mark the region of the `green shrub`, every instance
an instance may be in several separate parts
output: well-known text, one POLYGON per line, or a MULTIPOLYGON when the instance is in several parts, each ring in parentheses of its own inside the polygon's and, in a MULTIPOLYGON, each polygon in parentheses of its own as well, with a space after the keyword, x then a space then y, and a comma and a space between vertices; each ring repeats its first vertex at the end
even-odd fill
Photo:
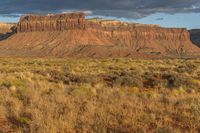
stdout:
POLYGON ((68 85, 70 84, 74 84, 72 83, 77 84, 90 83, 92 84, 93 82, 97 82, 97 77, 90 75, 80 75, 72 74, 67 71, 68 72, 62 72, 54 70, 52 71, 49 72, 49 73, 51 77, 50 81, 53 82, 59 83, 57 82, 63 82, 63 83, 68 85))
POLYGON ((143 77, 144 78, 143 81, 144 79, 143 83, 145 88, 158 88, 165 87, 167 82, 167 81, 162 79, 162 74, 160 73, 152 73, 149 72, 145 73, 143 77))
POLYGON ((63 83, 68 84, 70 83, 70 78, 69 77, 70 73, 63 73, 59 71, 55 70, 51 70, 50 72, 49 70, 49 74, 51 77, 50 81, 52 82, 56 82, 57 83, 62 81, 63 83))
POLYGON ((179 73, 185 73, 183 72, 192 73, 198 69, 198 66, 196 64, 192 63, 184 63, 183 65, 179 65, 175 70, 179 73))
POLYGON ((186 75, 182 75, 173 73, 169 73, 167 74, 163 74, 162 78, 165 80, 167 80, 167 86, 165 87, 170 88, 179 88, 181 87, 191 89, 196 89, 196 87, 198 87, 196 83, 194 83, 191 77, 187 77, 186 75))
POLYGON ((23 124, 23 125, 26 124, 26 125, 30 124, 31 120, 30 118, 26 117, 20 117, 19 120, 19 122, 23 124))
POLYGON ((2 87, 10 88, 12 85, 12 83, 8 81, 6 81, 2 83, 1 86, 2 87))
POLYGON ((124 70, 120 71, 115 71, 111 73, 104 78, 104 81, 107 82, 107 85, 115 87, 114 86, 130 87, 141 87, 142 89, 143 85, 142 82, 142 78, 140 74, 139 73, 134 71, 129 71, 124 70))

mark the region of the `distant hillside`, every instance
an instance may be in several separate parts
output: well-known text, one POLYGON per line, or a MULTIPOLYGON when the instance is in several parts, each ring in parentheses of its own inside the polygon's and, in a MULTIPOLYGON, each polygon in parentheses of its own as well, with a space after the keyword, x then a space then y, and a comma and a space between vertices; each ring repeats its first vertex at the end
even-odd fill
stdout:
POLYGON ((12 35, 16 32, 16 24, 14 23, 0 23, 0 41, 6 39, 12 35))
POLYGON ((200 29, 195 29, 188 31, 190 32, 191 40, 191 41, 199 47, 200 47, 200 29))
POLYGON ((17 25, 14 23, 4 23, 0 22, 0 33, 5 34, 3 33, 10 32, 12 27, 17 25))

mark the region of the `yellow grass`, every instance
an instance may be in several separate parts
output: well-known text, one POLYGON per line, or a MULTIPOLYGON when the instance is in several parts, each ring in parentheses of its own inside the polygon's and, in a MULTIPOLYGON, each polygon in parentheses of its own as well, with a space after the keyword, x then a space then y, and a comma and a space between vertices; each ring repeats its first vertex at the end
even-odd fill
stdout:
POLYGON ((144 60, 122 59, 34 59, 28 58, 24 59, 18 58, 0 58, 0 117, 9 121, 15 132, 52 133, 78 132, 101 133, 144 133, 148 132, 165 133, 200 132, 200 60, 144 60))

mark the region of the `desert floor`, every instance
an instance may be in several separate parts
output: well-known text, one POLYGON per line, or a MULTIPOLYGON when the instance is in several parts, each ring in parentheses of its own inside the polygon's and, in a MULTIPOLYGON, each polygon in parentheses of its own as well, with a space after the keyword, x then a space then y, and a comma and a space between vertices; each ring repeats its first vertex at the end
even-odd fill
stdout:
POLYGON ((14 58, 0 58, 0 130, 6 132, 59 133, 72 132, 107 133, 144 133, 148 132, 165 133, 169 133, 200 132, 200 60, 179 59, 151 60, 123 59, 68 59, 14 58))

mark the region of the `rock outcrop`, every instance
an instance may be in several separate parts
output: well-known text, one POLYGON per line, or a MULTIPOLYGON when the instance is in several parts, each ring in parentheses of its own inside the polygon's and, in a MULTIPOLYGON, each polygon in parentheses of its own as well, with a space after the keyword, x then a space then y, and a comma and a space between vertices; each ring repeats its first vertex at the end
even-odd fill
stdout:
POLYGON ((43 31, 62 31, 72 29, 83 29, 85 24, 84 25, 85 18, 85 14, 83 13, 73 13, 69 14, 65 14, 55 15, 50 14, 46 16, 42 16, 32 15, 22 16, 19 23, 18 22, 17 28, 17 32, 26 32, 43 31))
POLYGON ((104 57, 139 56, 137 55, 157 56, 176 55, 180 56, 192 54, 199 53, 200 49, 191 43, 189 33, 186 29, 170 28, 163 28, 157 25, 149 25, 116 21, 111 20, 93 19, 85 19, 85 14, 81 13, 70 13, 72 14, 49 15, 45 16, 29 15, 21 17, 20 21, 17 25, 17 34, 6 40, 0 43, 0 54, 14 55, 21 56, 19 55, 28 56, 49 56, 64 57, 76 55, 77 56, 104 57))

